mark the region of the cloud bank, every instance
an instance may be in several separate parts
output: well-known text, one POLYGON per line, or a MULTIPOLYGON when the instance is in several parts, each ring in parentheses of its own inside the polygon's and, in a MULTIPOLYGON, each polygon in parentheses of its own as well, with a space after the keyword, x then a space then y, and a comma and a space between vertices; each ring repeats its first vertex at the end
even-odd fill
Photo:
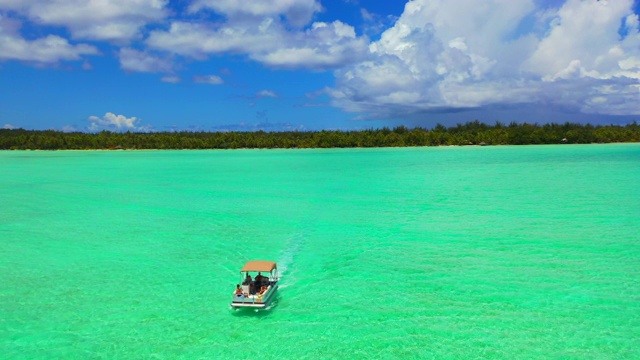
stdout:
MULTIPOLYGON (((123 70, 130 72, 161 73, 163 83, 180 82, 178 62, 191 63, 217 56, 237 55, 273 69, 296 69, 334 72, 335 84, 324 89, 333 106, 366 118, 397 119, 423 114, 522 106, 546 106, 585 114, 640 115, 640 23, 632 0, 518 0, 411 0, 406 3, 403 13, 374 40, 342 20, 313 21, 323 10, 321 0, 255 0, 248 2, 229 0, 197 0, 184 3, 182 7, 170 7, 168 0, 113 0, 91 1, 63 0, 0 0, 0 61, 20 61, 44 63, 79 60, 98 54, 97 41, 119 48, 115 53, 123 70), (61 27, 67 31, 34 38, 26 38, 20 30, 22 21, 34 26, 61 27)), ((96 126, 135 127, 133 119, 109 114, 92 120, 96 126)), ((217 75, 193 76, 193 82, 221 85, 225 81, 217 75)), ((361 14, 365 22, 374 20, 375 15, 362 8, 361 14)), ((265 92, 259 96, 274 97, 265 92)))
POLYGON ((413 0, 406 4, 404 12, 394 26, 384 32, 379 40, 371 43, 367 59, 335 71, 337 85, 326 90, 335 105, 347 111, 381 118, 409 116, 418 113, 438 112, 524 104, 535 104, 558 107, 589 114, 640 115, 640 37, 637 14, 632 13, 633 0, 568 0, 558 8, 542 8, 531 0, 514 1, 488 0, 479 5, 475 0, 413 0))

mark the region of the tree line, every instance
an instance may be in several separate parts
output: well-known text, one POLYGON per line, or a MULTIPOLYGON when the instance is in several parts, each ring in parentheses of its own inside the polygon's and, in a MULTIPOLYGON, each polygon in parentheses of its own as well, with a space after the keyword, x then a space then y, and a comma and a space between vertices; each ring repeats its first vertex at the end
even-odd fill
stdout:
POLYGON ((640 142, 640 125, 635 122, 624 126, 616 125, 596 125, 573 123, 556 124, 552 123, 542 125, 513 122, 507 125, 497 121, 493 126, 476 121, 449 127, 439 124, 431 129, 417 128, 399 127, 351 131, 329 130, 316 131, 258 132, 192 132, 188 131, 170 132, 119 132, 103 131, 96 133, 66 132, 46 130, 0 129, 0 150, 78 150, 101 149, 228 149, 251 148, 336 148, 477 145, 571 144, 603 143, 620 142, 640 142))

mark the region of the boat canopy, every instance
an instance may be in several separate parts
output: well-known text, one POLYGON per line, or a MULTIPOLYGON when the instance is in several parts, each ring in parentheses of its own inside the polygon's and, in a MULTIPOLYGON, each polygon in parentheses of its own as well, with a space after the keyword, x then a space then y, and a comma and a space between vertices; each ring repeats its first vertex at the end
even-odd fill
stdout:
POLYGON ((270 272, 277 268, 276 263, 272 261, 267 261, 259 260, 257 261, 249 261, 245 264, 241 270, 241 272, 246 272, 250 271, 255 272, 270 272))

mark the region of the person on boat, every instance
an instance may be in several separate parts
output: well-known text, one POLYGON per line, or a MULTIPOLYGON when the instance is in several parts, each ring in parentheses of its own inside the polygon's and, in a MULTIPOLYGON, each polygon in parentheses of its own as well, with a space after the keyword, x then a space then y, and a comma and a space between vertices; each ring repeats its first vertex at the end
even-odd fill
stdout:
POLYGON ((252 279, 251 275, 247 272, 245 279, 243 283, 243 285, 251 285, 252 279))
POLYGON ((235 294, 237 297, 241 297, 243 295, 243 291, 241 287, 240 288, 240 284, 237 284, 236 291, 235 289, 235 294))
POLYGON ((265 293, 268 289, 268 286, 262 286, 260 291, 259 294, 261 295, 265 293))
POLYGON ((256 285, 256 286, 260 286, 264 282, 266 278, 265 276, 261 275, 261 272, 258 272, 258 274, 255 279, 256 285))

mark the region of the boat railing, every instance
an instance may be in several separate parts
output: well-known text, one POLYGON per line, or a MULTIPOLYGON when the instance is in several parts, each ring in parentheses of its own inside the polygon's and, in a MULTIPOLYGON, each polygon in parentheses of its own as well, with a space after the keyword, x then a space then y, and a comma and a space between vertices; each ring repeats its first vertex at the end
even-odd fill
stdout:
POLYGON ((242 303, 255 305, 256 304, 262 304, 268 296, 272 296, 271 291, 273 291, 273 287, 277 284, 278 280, 277 278, 270 278, 268 282, 268 287, 267 291, 263 294, 259 294, 259 292, 254 288, 253 295, 250 291, 250 288, 254 287, 255 284, 249 285, 242 285, 243 293, 242 295, 233 294, 233 301, 242 303))

